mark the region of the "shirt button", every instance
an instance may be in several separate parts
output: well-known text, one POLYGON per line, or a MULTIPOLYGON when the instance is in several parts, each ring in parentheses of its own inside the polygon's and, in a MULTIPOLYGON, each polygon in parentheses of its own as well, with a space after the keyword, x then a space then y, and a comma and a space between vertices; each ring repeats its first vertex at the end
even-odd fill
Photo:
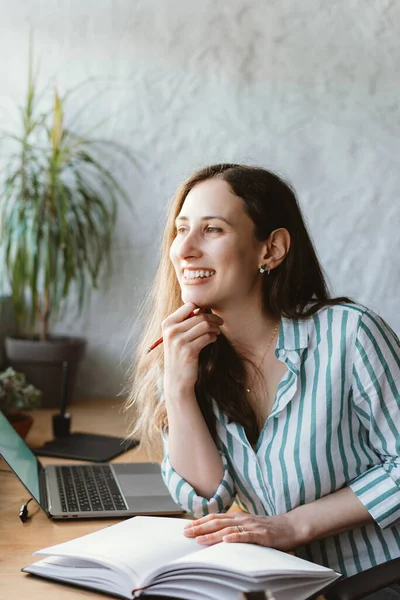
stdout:
POLYGON ((284 355, 285 357, 286 351, 284 349, 280 349, 279 351, 279 355, 283 357, 284 355))

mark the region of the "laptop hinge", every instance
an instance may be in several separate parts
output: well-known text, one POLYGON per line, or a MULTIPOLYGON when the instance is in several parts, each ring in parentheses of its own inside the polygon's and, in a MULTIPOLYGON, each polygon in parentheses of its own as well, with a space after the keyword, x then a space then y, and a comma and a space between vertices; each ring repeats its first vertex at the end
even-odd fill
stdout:
POLYGON ((42 467, 39 472, 39 487, 40 499, 41 505, 47 516, 50 516, 48 498, 48 492, 47 488, 46 481, 45 469, 42 467))

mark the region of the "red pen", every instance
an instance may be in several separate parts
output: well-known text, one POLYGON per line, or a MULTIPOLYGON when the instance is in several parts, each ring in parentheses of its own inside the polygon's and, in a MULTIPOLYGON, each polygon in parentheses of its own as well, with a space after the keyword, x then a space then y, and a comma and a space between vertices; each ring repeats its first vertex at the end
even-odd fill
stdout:
MULTIPOLYGON (((148 348, 147 353, 151 352, 154 349, 158 346, 163 342, 163 338, 161 335, 161 337, 156 340, 156 341, 152 343, 150 347, 148 348)), ((189 318, 195 316, 196 313, 193 310, 188 316, 187 318, 189 318)), ((207 309, 207 308, 202 312, 209 313, 207 314, 211 313, 211 309, 207 309)))

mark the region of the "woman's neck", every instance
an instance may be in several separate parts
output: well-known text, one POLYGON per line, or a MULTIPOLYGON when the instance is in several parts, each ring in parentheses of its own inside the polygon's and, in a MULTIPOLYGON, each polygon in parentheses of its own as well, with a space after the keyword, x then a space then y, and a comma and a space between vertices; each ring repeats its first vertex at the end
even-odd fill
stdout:
POLYGON ((266 342, 271 336, 280 320, 265 314, 259 306, 249 306, 245 307, 241 306, 240 308, 233 308, 222 311, 214 311, 224 319, 223 332, 235 348, 240 352, 251 358, 258 355, 264 351, 266 342))

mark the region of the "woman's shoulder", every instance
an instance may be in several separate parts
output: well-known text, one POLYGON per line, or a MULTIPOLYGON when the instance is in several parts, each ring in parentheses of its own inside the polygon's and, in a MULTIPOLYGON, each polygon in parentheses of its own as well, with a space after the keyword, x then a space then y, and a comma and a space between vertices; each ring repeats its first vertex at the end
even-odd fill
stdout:
POLYGON ((360 333, 367 330, 381 334, 386 332, 397 337, 388 324, 377 312, 370 308, 359 303, 340 302, 336 304, 319 308, 316 312, 306 319, 309 328, 327 331, 328 330, 335 331, 347 337, 357 337, 360 333))
POLYGON ((363 315, 368 313, 375 314, 370 308, 358 303, 344 302, 340 302, 335 304, 321 307, 314 314, 317 319, 329 319, 338 318, 350 319, 352 322, 357 323, 363 318, 363 315))
POLYGON ((332 317, 350 319, 358 324, 363 320, 374 319, 384 322, 383 318, 374 310, 360 303, 346 302, 339 302, 336 304, 321 307, 315 314, 322 318, 322 317, 329 318, 334 318, 332 317))

